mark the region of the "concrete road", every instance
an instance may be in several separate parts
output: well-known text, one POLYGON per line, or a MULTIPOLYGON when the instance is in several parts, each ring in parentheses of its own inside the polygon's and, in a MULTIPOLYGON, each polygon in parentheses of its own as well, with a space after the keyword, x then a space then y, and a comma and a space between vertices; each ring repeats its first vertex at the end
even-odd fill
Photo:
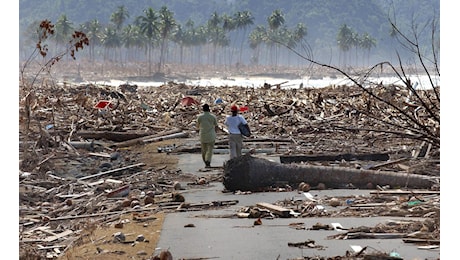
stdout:
MULTIPOLYGON (((343 218, 316 217, 312 218, 284 218, 262 219, 262 225, 254 225, 255 219, 233 217, 239 210, 247 206, 253 206, 260 202, 274 203, 284 199, 306 199, 296 191, 290 192, 271 192, 255 193, 248 195, 238 195, 222 192, 224 188, 222 184, 216 182, 203 189, 185 190, 183 194, 187 202, 194 203, 221 201, 238 200, 238 204, 216 210, 190 211, 186 212, 170 213, 166 216, 157 250, 169 249, 175 259, 304 259, 304 257, 325 257, 344 256, 347 251, 352 252, 352 246, 367 247, 367 252, 382 252, 398 254, 405 260, 440 259, 440 249, 421 249, 416 245, 403 242, 401 238, 393 239, 361 239, 335 240, 328 237, 344 231, 328 230, 307 230, 314 225, 318 223, 324 224, 339 223, 345 228, 349 228, 362 226, 373 227, 379 223, 384 223, 389 220, 409 220, 405 218, 389 217, 343 218), (314 239, 316 248, 301 248, 287 245, 303 242, 314 239), (306 227, 306 229, 294 229, 291 224, 306 227), (195 227, 184 227, 192 223, 195 227)), ((204 167, 199 154, 186 154, 180 155, 179 166, 183 172, 193 172, 198 175, 204 174, 198 170, 204 167)), ((319 198, 329 196, 368 195, 370 191, 366 190, 313 190, 309 193, 319 198)), ((228 154, 218 154, 214 156, 212 166, 221 166, 228 158, 228 154)), ((219 169, 215 169, 215 173, 219 175, 219 169)), ((275 161, 280 159, 270 158, 275 161)))

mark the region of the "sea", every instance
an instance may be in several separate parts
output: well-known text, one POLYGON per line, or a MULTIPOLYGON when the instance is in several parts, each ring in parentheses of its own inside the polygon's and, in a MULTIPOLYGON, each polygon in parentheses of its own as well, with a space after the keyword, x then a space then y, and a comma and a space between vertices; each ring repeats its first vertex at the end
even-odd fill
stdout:
MULTIPOLYGON (((180 84, 181 83, 192 86, 209 87, 228 87, 235 86, 251 88, 258 88, 268 84, 275 87, 290 89, 295 88, 322 88, 330 86, 342 86, 344 85, 351 86, 355 84, 351 79, 344 77, 331 77, 313 78, 307 77, 295 79, 267 77, 226 77, 224 78, 214 77, 208 78, 193 79, 181 80, 172 80, 172 82, 180 84)), ((135 85, 139 87, 159 87, 171 81, 132 81, 113 79, 112 80, 91 82, 90 83, 101 85, 112 86, 116 87, 124 84, 135 85)), ((426 75, 413 75, 408 77, 412 83, 412 86, 416 89, 431 89, 440 86, 440 77, 429 77, 426 75)), ((400 79, 396 77, 380 77, 376 78, 370 77, 368 78, 354 78, 354 80, 366 87, 373 86, 377 84, 381 84, 385 86, 390 85, 404 86, 404 82, 400 79)))

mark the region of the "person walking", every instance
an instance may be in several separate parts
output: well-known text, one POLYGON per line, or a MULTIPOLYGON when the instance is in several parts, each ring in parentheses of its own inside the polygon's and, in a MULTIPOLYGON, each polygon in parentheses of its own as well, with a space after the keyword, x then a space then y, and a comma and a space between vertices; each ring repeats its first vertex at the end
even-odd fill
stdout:
POLYGON ((231 105, 231 115, 226 116, 225 124, 228 128, 229 136, 229 141, 230 159, 241 156, 242 155, 243 137, 238 127, 239 123, 247 124, 247 122, 243 116, 238 113, 238 107, 235 105, 231 105))
POLYGON ((216 128, 218 127, 217 120, 216 116, 210 112, 210 108, 208 104, 204 104, 202 107, 203 111, 200 115, 198 115, 196 120, 200 138, 202 159, 205 164, 205 168, 211 168, 211 163, 216 137, 216 128))

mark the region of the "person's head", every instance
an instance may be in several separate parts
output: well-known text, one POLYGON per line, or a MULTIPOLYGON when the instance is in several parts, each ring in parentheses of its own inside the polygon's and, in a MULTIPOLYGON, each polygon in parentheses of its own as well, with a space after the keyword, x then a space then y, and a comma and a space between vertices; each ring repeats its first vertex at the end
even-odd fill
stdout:
POLYGON ((232 115, 233 114, 237 114, 238 112, 238 107, 236 105, 232 105, 231 108, 232 115))
POLYGON ((208 112, 210 111, 209 105, 207 104, 205 104, 202 106, 203 110, 203 111, 208 112))

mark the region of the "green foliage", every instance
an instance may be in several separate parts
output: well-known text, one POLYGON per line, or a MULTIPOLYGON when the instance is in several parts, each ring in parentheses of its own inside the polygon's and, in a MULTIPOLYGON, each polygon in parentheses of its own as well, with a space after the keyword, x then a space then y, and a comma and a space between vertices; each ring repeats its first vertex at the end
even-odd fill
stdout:
MULTIPOLYGON (((241 63, 243 52, 269 45, 267 37, 283 42, 292 47, 299 46, 305 40, 313 51, 324 58, 331 59, 331 50, 347 52, 352 48, 367 52, 368 58, 372 51, 376 57, 388 56, 395 53, 395 41, 390 34, 392 29, 387 18, 394 18, 399 28, 405 32, 410 31, 414 23, 418 23, 427 17, 439 16, 439 1, 433 0, 388 1, 374 0, 337 0, 315 1, 294 0, 290 1, 270 0, 266 1, 244 0, 227 1, 163 0, 154 1, 144 0, 114 0, 110 1, 94 0, 42 0, 39 5, 33 0, 20 0, 20 46, 34 42, 28 29, 33 21, 41 20, 45 17, 53 22, 57 19, 55 40, 57 45, 62 44, 69 31, 76 27, 87 33, 93 44, 90 48, 91 60, 95 57, 96 48, 101 44, 107 47, 149 48, 149 55, 155 55, 156 47, 161 46, 160 63, 165 63, 168 41, 172 40, 182 47, 211 44, 215 48, 229 48, 238 49, 241 63), (347 25, 351 35, 343 35, 342 25, 347 25), (265 34, 260 34, 260 26, 265 27, 265 34), (129 26, 129 31, 123 30, 129 26), (139 30, 136 35, 134 29, 139 30)), ((431 45, 429 33, 423 33, 419 39, 428 49, 431 45)))
POLYGON ((279 9, 283 12, 287 27, 292 27, 299 23, 305 24, 310 28, 309 35, 315 38, 329 37, 330 40, 334 38, 339 27, 344 23, 356 29, 358 33, 366 32, 379 38, 380 35, 387 34, 390 27, 381 28, 390 13, 391 8, 395 8, 401 23, 406 24, 414 17, 420 18, 433 16, 434 13, 439 15, 440 5, 439 0, 396 0, 392 1, 372 0, 344 0, 310 1, 301 0, 279 1, 274 0, 262 1, 249 0, 227 1, 171 0, 160 0, 156 1, 142 0, 113 0, 109 1, 97 0, 63 0, 59 1, 53 0, 41 0, 39 5, 34 0, 20 0, 19 4, 20 22, 20 30, 26 28, 32 21, 46 18, 52 21, 56 21, 60 15, 64 14, 77 25, 97 18, 104 25, 110 22, 111 15, 122 6, 131 14, 124 23, 132 23, 135 17, 142 14, 144 10, 150 7, 158 11, 163 5, 173 12, 178 23, 184 23, 190 18, 197 24, 204 24, 213 12, 229 14, 244 10, 248 10, 253 14, 255 26, 265 24, 267 18, 274 10, 279 9), (333 33, 329 33, 329 28, 333 28, 333 33), (394 2, 394 6, 388 4, 394 2))

